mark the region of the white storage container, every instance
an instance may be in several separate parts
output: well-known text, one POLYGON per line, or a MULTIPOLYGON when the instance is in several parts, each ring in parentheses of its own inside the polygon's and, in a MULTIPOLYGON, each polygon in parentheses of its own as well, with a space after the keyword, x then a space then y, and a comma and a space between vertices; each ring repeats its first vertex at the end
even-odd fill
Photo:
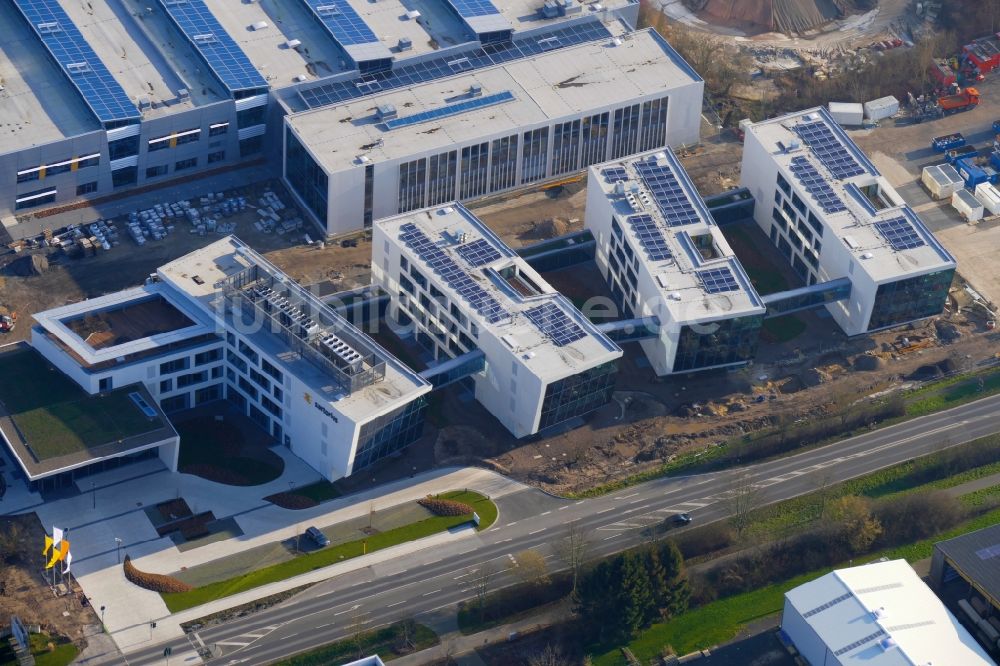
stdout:
POLYGON ((956 191, 952 197, 952 206, 969 222, 980 220, 984 214, 984 207, 980 201, 969 191, 963 188, 956 191))
POLYGON ((899 101, 892 96, 885 97, 869 101, 864 104, 864 112, 866 117, 871 121, 876 121, 893 116, 899 112, 899 101))
POLYGON ((921 180, 934 199, 941 199, 950 198, 956 190, 961 189, 964 185, 964 180, 951 165, 934 165, 923 168, 921 180))
POLYGON ((828 106, 830 114, 835 121, 842 126, 859 126, 863 124, 864 116, 864 108, 862 104, 858 103, 852 103, 830 102, 828 106))
POLYGON ((980 183, 975 190, 975 197, 992 216, 1000 213, 1000 193, 991 183, 980 183))

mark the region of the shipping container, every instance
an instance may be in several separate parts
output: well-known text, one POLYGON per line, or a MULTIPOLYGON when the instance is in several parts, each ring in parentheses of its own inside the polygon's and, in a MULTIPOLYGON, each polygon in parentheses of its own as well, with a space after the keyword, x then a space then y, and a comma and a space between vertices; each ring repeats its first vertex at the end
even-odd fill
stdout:
POLYGON ((954 166, 964 180, 966 187, 973 188, 982 183, 996 183, 998 178, 998 172, 989 166, 983 166, 977 165, 969 158, 957 160, 954 166))
POLYGON ((951 197, 954 192, 964 186, 964 181, 957 171, 949 165, 935 165, 926 167, 923 170, 921 180, 934 199, 943 199, 951 197), (946 173, 945 166, 949 170, 946 173))
POLYGON ((966 145, 946 151, 945 156, 949 164, 954 164, 958 159, 975 158, 978 154, 977 150, 973 145, 966 144, 966 145))
POLYGON ((868 101, 863 106, 865 116, 871 121, 878 121, 896 115, 899 111, 899 102, 894 96, 888 96, 868 101))
POLYGON ((984 182, 976 186, 975 191, 975 197, 992 216, 1000 213, 1000 193, 992 184, 984 182))
POLYGON ((861 126, 864 121, 864 108, 862 104, 856 103, 830 102, 828 106, 831 117, 839 124, 846 127, 861 126))
POLYGON ((951 134, 935 137, 931 144, 934 149, 940 152, 944 152, 948 150, 960 147, 966 144, 966 138, 960 133, 956 132, 951 134))
POLYGON ((982 219, 984 212, 984 205, 969 191, 963 188, 955 191, 952 197, 952 206, 961 214, 963 218, 970 222, 976 221, 982 219))

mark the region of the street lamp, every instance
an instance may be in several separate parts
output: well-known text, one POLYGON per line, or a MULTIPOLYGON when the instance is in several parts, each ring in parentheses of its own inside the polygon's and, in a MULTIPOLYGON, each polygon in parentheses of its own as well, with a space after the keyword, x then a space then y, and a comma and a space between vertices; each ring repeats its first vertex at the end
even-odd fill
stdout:
POLYGON ((120 550, 122 542, 120 538, 115 537, 116 549, 116 557, 119 564, 121 563, 120 554, 120 550))
POLYGON ((104 617, 105 617, 105 612, 106 606, 102 605, 100 608, 101 615, 102 629, 106 634, 106 629, 104 617))

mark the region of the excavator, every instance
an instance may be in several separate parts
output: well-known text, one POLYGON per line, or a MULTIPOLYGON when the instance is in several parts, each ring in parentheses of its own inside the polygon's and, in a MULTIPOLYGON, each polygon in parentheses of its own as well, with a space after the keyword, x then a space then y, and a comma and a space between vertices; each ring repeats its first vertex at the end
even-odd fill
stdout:
POLYGON ((0 306, 0 333, 9 333, 13 331, 17 322, 18 317, 16 312, 12 312, 7 307, 0 306))

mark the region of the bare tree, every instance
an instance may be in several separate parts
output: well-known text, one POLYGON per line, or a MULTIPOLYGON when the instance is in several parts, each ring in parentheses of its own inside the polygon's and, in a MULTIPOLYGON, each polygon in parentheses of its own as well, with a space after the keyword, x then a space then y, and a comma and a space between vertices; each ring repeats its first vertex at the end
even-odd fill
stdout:
POLYGON ((548 570, 544 556, 535 550, 527 549, 517 554, 510 566, 511 571, 522 583, 531 584, 539 583, 540 584, 547 582, 548 576, 548 570))
POLYGON ((730 523, 737 533, 737 537, 741 538, 751 523, 751 515, 753 511, 761 506, 762 496, 761 490, 753 481, 749 474, 743 473, 735 478, 724 499, 724 504, 729 515, 730 523))
POLYGON ((355 646, 358 659, 364 658, 366 652, 365 637, 365 625, 367 622, 366 614, 363 612, 355 612, 352 616, 351 626, 350 624, 351 639, 355 646))
POLYGON ((490 591, 495 571, 492 565, 488 562, 481 565, 477 570, 474 570, 473 584, 476 603, 480 618, 482 620, 485 608, 485 603, 490 591))
POLYGON ((555 553, 571 572, 573 583, 573 591, 576 591, 580 574, 588 558, 590 545, 587 533, 581 528, 578 522, 568 524, 565 536, 555 545, 555 553))
POLYGON ((561 648, 557 645, 547 644, 542 650, 528 657, 527 662, 529 666, 570 666, 573 662, 563 654, 561 648))

